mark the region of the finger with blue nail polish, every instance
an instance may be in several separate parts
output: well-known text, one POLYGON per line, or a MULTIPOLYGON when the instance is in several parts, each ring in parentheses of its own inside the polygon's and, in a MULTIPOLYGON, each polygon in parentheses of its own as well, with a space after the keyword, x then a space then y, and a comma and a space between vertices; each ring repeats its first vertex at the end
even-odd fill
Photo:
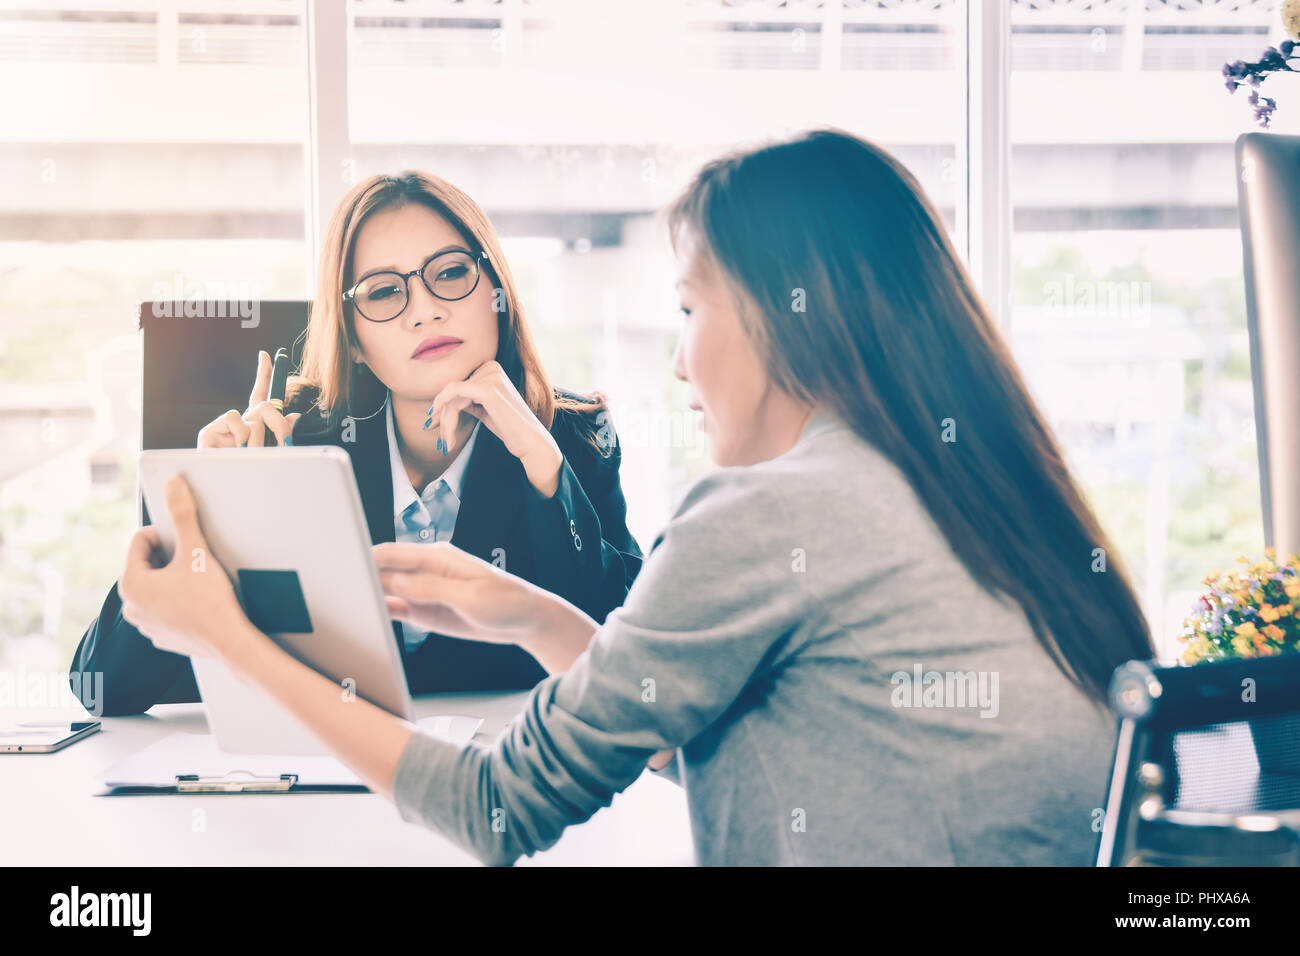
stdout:
POLYGON ((458 396, 453 395, 449 397, 443 397, 439 407, 437 416, 440 422, 440 427, 448 452, 459 437, 458 430, 461 420, 460 408, 461 400, 458 396))

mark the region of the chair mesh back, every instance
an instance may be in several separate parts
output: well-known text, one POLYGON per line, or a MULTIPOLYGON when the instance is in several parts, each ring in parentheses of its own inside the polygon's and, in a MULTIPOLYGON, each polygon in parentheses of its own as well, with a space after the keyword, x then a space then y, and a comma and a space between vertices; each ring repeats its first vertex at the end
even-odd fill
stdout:
POLYGON ((1289 758, 1292 767, 1300 757, 1300 735, 1287 732, 1294 726, 1295 716, 1286 714, 1245 721, 1226 722, 1174 733, 1172 741, 1172 766, 1166 769, 1171 772, 1174 796, 1171 805, 1174 809, 1231 813, 1300 809, 1300 773, 1288 773, 1267 769, 1276 765, 1273 757, 1266 757, 1263 770, 1251 724, 1268 732, 1268 736, 1279 743, 1283 762, 1289 758))

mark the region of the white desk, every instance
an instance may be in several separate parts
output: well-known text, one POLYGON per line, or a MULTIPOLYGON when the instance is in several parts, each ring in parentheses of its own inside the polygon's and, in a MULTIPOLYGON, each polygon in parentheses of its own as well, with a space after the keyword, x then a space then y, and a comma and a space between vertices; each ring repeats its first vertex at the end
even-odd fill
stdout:
MULTIPOLYGON (((93 796, 102 790, 101 771, 172 731, 208 732, 202 704, 157 705, 146 715, 104 719, 101 732, 54 754, 0 754, 0 866, 198 865, 474 865, 478 861, 435 832, 403 822, 391 802, 373 794, 323 793, 93 796)), ((648 772, 587 823, 569 829, 551 850, 519 861, 518 865, 690 865, 693 861, 686 802, 679 786, 648 772)), ((431 695, 414 699, 415 717, 457 712, 486 718, 477 739, 489 743, 521 707, 527 693, 431 695)), ((0 714, 3 719, 56 719, 52 711, 0 714)))

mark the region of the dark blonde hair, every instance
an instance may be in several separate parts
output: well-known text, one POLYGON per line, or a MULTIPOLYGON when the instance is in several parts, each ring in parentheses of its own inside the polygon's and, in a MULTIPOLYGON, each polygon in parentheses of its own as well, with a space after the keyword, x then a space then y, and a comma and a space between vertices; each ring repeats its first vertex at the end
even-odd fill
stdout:
POLYGON ((352 357, 358 344, 355 333, 355 308, 341 297, 352 282, 354 248, 358 232, 369 217, 378 211, 413 203, 424 205, 445 218, 462 236, 472 254, 486 253, 486 271, 504 307, 498 311, 498 350, 496 358, 539 421, 550 429, 558 408, 591 412, 606 408, 603 394, 574 397, 555 394, 526 322, 517 289, 496 232, 485 212, 464 191, 428 172, 409 171, 396 176, 376 175, 356 184, 340 201, 329 222, 321 255, 316 294, 310 313, 298 374, 289 381, 286 409, 296 411, 318 410, 326 427, 336 426, 343 417, 370 414, 382 401, 385 390, 372 375, 360 380, 352 357), (359 401, 358 392, 372 392, 359 401))
POLYGON ((1062 671, 1097 703, 1104 702, 1111 673, 1120 663, 1153 655, 1145 619, 1121 563, 1070 473, 1062 453, 949 239, 944 222, 907 169, 883 149, 840 130, 826 129, 720 158, 706 165, 667 213, 674 244, 688 236, 733 291, 743 323, 775 383, 793 396, 827 407, 899 467, 965 567, 986 590, 1007 594, 1022 606, 1037 638, 1062 671), (958 441, 944 441, 945 421, 959 429, 958 441))

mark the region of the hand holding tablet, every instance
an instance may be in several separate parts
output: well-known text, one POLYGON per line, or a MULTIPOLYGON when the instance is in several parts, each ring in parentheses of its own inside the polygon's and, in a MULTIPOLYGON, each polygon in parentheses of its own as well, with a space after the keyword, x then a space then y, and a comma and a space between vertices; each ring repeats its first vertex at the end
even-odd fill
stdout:
POLYGON ((140 481, 154 526, 137 532, 119 587, 125 617, 160 648, 190 655, 200 695, 207 705, 209 723, 225 750, 253 753, 314 753, 320 747, 276 702, 247 688, 228 665, 253 641, 269 639, 294 658, 339 684, 340 693, 364 699, 400 717, 410 716, 410 698, 397 640, 381 589, 350 458, 334 445, 295 448, 150 450, 140 456, 140 481))
POLYGON ((160 649, 192 657, 227 659, 238 650, 235 643, 246 636, 245 619, 230 579, 212 555, 198 520, 197 509, 189 484, 177 474, 165 482, 166 512, 174 533, 173 544, 165 548, 157 525, 138 529, 130 543, 125 567, 119 581, 123 616, 160 649), (170 560, 164 556, 173 551, 170 560))

